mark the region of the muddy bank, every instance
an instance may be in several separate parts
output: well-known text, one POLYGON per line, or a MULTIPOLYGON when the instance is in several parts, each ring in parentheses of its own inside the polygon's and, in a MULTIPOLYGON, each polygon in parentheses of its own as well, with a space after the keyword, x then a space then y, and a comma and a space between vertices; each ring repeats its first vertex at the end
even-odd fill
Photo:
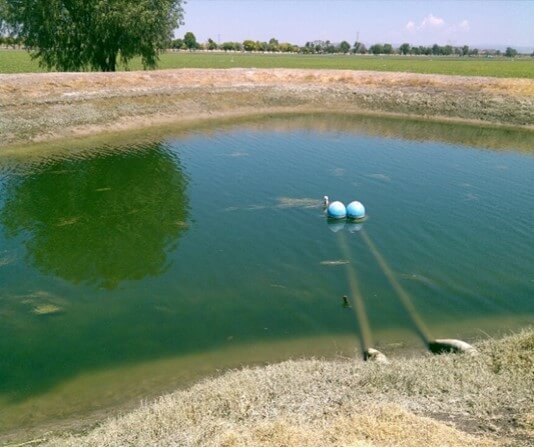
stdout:
POLYGON ((363 71, 283 69, 183 69, 146 72, 97 73, 57 73, 10 75, 0 75, 0 146, 86 135, 110 131, 138 129, 171 122, 181 123, 225 117, 238 117, 262 113, 346 112, 350 113, 400 115, 430 119, 503 125, 534 129, 534 81, 525 79, 505 79, 400 73, 386 73, 363 71))

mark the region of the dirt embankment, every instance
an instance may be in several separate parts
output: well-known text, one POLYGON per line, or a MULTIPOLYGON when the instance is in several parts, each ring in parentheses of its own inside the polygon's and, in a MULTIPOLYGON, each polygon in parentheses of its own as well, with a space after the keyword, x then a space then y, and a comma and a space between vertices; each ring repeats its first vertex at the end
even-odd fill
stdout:
POLYGON ((534 81, 525 79, 507 79, 361 71, 284 69, 184 69, 145 72, 97 73, 56 73, 13 75, 0 75, 0 146, 96 133, 104 131, 135 129, 147 126, 204 119, 283 112, 337 112, 383 114, 397 114, 441 120, 453 120, 500 124, 534 128, 534 81))

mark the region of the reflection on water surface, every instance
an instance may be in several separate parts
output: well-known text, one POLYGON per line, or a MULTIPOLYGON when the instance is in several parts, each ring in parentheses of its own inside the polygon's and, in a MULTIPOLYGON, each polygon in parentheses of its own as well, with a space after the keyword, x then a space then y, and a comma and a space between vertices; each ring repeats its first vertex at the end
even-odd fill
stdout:
POLYGON ((186 228, 188 208, 185 179, 178 159, 160 145, 152 145, 130 154, 111 154, 84 159, 62 159, 43 164, 30 172, 9 178, 4 189, 5 203, 0 214, 0 220, 7 236, 12 237, 25 233, 29 235, 24 242, 29 262, 43 273, 57 276, 75 283, 86 282, 107 288, 115 288, 122 281, 140 279, 161 274, 166 267, 167 252, 177 241, 186 228))
MULTIPOLYGON (((308 355, 358 355, 362 334, 390 353, 400 346, 421 350, 413 317, 395 293, 363 236, 367 235, 413 304, 418 316, 434 337, 480 337, 531 324, 534 305, 532 206, 534 198, 534 159, 520 133, 475 130, 463 139, 472 146, 482 136, 490 147, 512 146, 512 150, 496 152, 460 145, 462 131, 449 125, 450 144, 418 139, 432 128, 405 123, 407 139, 401 138, 403 122, 365 119, 304 117, 214 129, 148 143, 34 154, 26 160, 1 159, 0 168, 0 438, 10 432, 111 407, 154 394, 222 368, 308 355), (327 225, 320 204, 324 194, 336 200, 362 200, 369 214, 367 222, 327 225), (342 295, 360 294, 352 308, 343 307, 342 295)), ((442 125, 435 127, 438 141, 447 133, 442 125)))

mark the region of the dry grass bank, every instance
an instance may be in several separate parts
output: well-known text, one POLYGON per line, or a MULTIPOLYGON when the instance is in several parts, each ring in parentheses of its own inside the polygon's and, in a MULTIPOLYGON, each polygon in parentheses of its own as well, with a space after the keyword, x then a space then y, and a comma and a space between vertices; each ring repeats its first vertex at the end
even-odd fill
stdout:
POLYGON ((290 361, 270 366, 229 372, 220 377, 202 382, 186 390, 167 395, 131 413, 106 422, 86 434, 52 439, 41 444, 48 447, 189 446, 248 446, 363 446, 529 446, 534 440, 534 329, 497 341, 487 341, 479 344, 479 356, 455 355, 427 356, 405 360, 397 359, 386 365, 349 360, 329 361, 312 360, 290 361))
POLYGON ((493 78, 336 70, 277 69, 184 69, 147 72, 97 73, 54 73, 11 75, 0 75, 0 147, 24 142, 49 140, 108 131, 138 129, 161 123, 186 122, 216 117, 235 116, 264 113, 331 111, 357 113, 377 113, 469 122, 501 124, 534 129, 534 80, 493 78))

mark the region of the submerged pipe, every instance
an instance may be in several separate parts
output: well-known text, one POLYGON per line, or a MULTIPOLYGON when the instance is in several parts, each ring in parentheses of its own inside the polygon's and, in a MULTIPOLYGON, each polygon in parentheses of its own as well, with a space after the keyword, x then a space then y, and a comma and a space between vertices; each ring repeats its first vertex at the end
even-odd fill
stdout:
POLYGON ((391 269, 365 231, 362 229, 361 233, 364 240, 392 286, 399 297, 401 302, 411 319, 420 337, 427 346, 430 351, 435 354, 450 353, 462 353, 475 354, 476 350, 473 346, 461 340, 453 339, 432 339, 430 332, 420 316, 417 312, 410 296, 401 286, 395 277, 391 269))
POLYGON ((427 327, 417 312, 411 298, 408 294, 402 287, 395 277, 393 272, 363 228, 361 232, 362 237, 388 280, 400 299, 400 300, 411 319, 414 326, 419 336, 424 343, 428 345, 432 338, 427 327))
MULTIPOLYGON (((369 352, 371 350, 378 352, 372 348, 373 342, 371 332, 363 299, 355 269, 351 268, 351 263, 345 264, 345 269, 347 276, 347 281, 349 285, 350 294, 353 304, 354 314, 358 323, 358 327, 360 334, 360 336, 363 360, 371 360, 369 352)), ((339 247, 344 258, 346 259, 350 259, 350 253, 349 248, 345 234, 340 232, 338 238, 339 247)), ((382 354, 384 358, 386 357, 382 354)))
MULTIPOLYGON (((428 328, 418 313, 409 294, 405 291, 396 278, 393 272, 366 232, 362 229, 361 234, 370 251, 398 296, 407 313, 410 317, 418 335, 430 351, 435 354, 448 353, 458 353, 477 354, 476 349, 471 345, 461 340, 455 339, 433 339, 428 328)), ((363 299, 360 289, 355 269, 351 268, 350 263, 346 263, 346 272, 354 308, 355 315, 358 323, 361 341, 362 354, 365 361, 376 361, 382 363, 390 363, 385 355, 372 347, 372 337, 363 299)), ((341 232, 338 236, 339 245, 343 255, 346 259, 350 260, 350 253, 345 235, 341 232)), ((328 196, 324 196, 324 206, 327 211, 330 204, 328 196)), ((344 305, 348 308, 348 296, 343 296, 344 305)))

